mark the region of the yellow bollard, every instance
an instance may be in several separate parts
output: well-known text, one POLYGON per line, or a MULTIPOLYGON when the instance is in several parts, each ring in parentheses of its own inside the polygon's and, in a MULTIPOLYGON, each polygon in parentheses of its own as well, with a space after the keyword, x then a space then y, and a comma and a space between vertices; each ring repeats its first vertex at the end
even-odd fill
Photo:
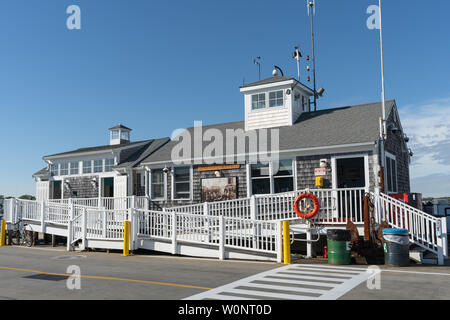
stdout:
POLYGON ((5 246, 6 244, 6 222, 5 220, 1 220, 0 235, 0 246, 5 246))
POLYGON ((291 256, 290 245, 291 245, 290 241, 289 222, 290 221, 283 221, 283 249, 284 255, 283 264, 291 264, 291 256))
POLYGON ((124 221, 124 241, 123 252, 122 256, 129 256, 130 240, 130 226, 131 222, 129 221, 124 221))

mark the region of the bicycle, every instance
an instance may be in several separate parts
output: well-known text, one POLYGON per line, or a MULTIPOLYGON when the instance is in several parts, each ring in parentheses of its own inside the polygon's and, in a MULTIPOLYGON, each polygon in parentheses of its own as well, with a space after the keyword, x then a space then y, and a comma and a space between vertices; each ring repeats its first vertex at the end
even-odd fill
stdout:
POLYGON ((24 228, 28 225, 24 223, 22 227, 20 227, 22 220, 17 221, 14 225, 13 223, 14 228, 11 232, 11 241, 13 245, 25 245, 29 247, 33 246, 33 238, 31 232, 28 231, 24 228))

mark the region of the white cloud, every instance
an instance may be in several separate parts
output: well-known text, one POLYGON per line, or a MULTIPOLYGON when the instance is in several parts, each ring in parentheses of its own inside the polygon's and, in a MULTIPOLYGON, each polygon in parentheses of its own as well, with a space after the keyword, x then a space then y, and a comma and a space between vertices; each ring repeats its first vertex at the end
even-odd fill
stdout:
MULTIPOLYGON (((440 187, 434 185, 437 180, 444 180, 437 177, 447 178, 450 174, 450 98, 431 101, 416 105, 412 105, 399 108, 403 128, 410 138, 408 145, 414 153, 411 165, 411 174, 413 191, 425 193, 440 187)), ((441 190, 445 194, 450 194, 450 190, 441 190)), ((447 189, 448 184, 444 185, 441 184, 441 188, 447 189)))

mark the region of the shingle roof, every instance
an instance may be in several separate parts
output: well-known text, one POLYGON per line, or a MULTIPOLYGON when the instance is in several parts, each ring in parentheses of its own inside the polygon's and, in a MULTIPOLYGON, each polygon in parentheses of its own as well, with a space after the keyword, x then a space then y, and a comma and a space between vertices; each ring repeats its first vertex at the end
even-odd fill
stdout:
POLYGON ((141 162, 144 159, 160 148, 162 146, 171 140, 169 139, 171 138, 160 138, 162 139, 151 140, 153 141, 145 146, 146 147, 141 148, 134 153, 130 155, 131 156, 126 159, 125 159, 118 165, 113 168, 118 169, 119 169, 138 166, 141 162))
POLYGON ((120 124, 118 125, 117 125, 109 129, 110 130, 119 129, 123 129, 131 131, 133 130, 129 128, 120 124))
POLYGON ((296 82, 312 91, 314 91, 313 90, 297 80, 297 79, 291 77, 279 76, 275 76, 270 78, 269 78, 258 81, 252 83, 246 84, 240 87, 241 88, 246 88, 261 85, 270 84, 279 82, 288 81, 294 80, 296 82))
MULTIPOLYGON (((322 147, 375 142, 379 136, 379 119, 382 113, 381 102, 322 110, 314 112, 304 113, 299 117, 294 125, 290 126, 279 127, 279 150, 282 151, 309 148, 322 147)), ((180 142, 176 141, 170 141, 165 145, 142 161, 142 164, 147 164, 161 162, 166 162, 171 163, 172 150, 180 142)), ((203 131, 212 128, 217 129, 222 132, 224 138, 227 129, 245 129, 245 122, 241 121, 207 126, 203 126, 203 131)), ((386 112, 388 115, 395 104, 395 100, 386 101, 386 112)), ((191 137, 193 137, 193 128, 186 129, 191 133, 191 137)), ((203 142, 203 149, 211 142, 203 142)), ((268 144, 270 147, 270 135, 268 132, 268 144)), ((246 152, 248 152, 248 144, 246 142, 247 148, 246 152)))
POLYGON ((44 175, 49 174, 49 172, 47 168, 48 167, 44 167, 44 168, 33 174, 33 177, 37 176, 41 176, 44 175))
POLYGON ((152 141, 154 140, 141 140, 143 141, 139 141, 131 143, 126 144, 110 145, 99 146, 93 147, 81 148, 74 150, 66 152, 50 155, 44 156, 44 159, 48 157, 52 157, 69 155, 74 154, 92 152, 99 151, 103 151, 114 150, 118 148, 133 146, 134 146, 138 144, 147 143, 152 141))

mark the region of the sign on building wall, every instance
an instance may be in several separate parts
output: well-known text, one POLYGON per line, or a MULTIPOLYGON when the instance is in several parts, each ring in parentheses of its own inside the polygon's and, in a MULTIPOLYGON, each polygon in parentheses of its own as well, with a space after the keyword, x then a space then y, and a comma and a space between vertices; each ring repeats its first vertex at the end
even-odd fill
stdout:
POLYGON ((225 178, 218 178, 202 179, 202 202, 212 202, 219 201, 232 200, 237 198, 237 177, 227 177, 225 178))
POLYGON ((326 176, 326 168, 316 168, 315 171, 315 176, 326 176))

